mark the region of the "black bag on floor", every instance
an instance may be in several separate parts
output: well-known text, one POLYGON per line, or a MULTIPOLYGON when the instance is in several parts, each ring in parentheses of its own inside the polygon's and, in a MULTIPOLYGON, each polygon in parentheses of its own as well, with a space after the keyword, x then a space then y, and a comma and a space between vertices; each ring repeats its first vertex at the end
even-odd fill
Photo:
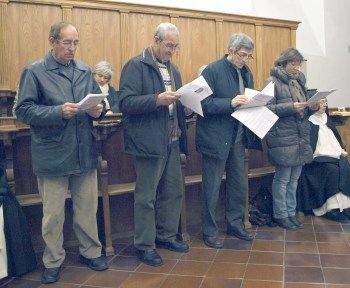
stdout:
POLYGON ((276 224, 273 220, 273 202, 272 195, 268 188, 264 185, 262 185, 254 197, 252 198, 250 208, 249 216, 249 220, 252 225, 261 226, 267 225, 275 228, 276 224))

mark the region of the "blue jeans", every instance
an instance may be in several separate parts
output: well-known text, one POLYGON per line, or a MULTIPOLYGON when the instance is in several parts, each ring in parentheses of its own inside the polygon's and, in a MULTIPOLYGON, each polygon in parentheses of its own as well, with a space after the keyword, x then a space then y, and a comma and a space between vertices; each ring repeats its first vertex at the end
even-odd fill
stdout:
POLYGON ((272 185, 273 206, 274 214, 274 218, 280 219, 292 216, 295 216, 296 206, 296 191, 300 174, 301 174, 302 166, 286 167, 280 166, 276 166, 276 169, 272 185))

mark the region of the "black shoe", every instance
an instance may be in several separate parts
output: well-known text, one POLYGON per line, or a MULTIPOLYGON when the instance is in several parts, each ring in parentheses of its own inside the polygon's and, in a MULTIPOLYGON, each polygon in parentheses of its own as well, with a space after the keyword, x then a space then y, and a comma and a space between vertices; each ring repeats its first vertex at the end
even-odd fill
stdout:
POLYGON ((86 265, 91 269, 95 271, 103 271, 107 269, 108 269, 108 264, 106 258, 103 256, 98 257, 96 258, 92 258, 90 259, 80 255, 80 261, 81 263, 86 265))
POLYGON ((216 236, 209 236, 203 235, 203 240, 206 246, 207 245, 209 247, 219 249, 223 247, 223 242, 216 236))
POLYGON ((277 225, 285 229, 290 230, 296 230, 299 228, 287 217, 285 218, 274 218, 274 222, 278 224, 277 225))
POLYGON ((43 272, 41 282, 44 284, 48 284, 56 282, 60 279, 59 278, 60 267, 56 267, 58 268, 45 268, 43 272))
POLYGON ((339 209, 334 209, 329 211, 325 214, 323 215, 322 216, 330 220, 338 222, 347 222, 348 218, 341 212, 340 213, 339 209))
POLYGON ((157 251, 153 249, 149 250, 138 250, 137 248, 137 252, 139 260, 148 265, 153 266, 161 266, 163 263, 161 256, 157 253, 157 251))
POLYGON ((289 218, 290 222, 291 222, 299 229, 303 229, 304 227, 303 223, 301 223, 295 215, 294 216, 290 216, 289 218))
POLYGON ((179 252, 187 252, 189 251, 189 247, 188 244, 182 241, 175 239, 168 241, 163 241, 156 238, 155 243, 158 249, 159 248, 164 248, 172 251, 179 252))
POLYGON ((254 236, 248 232, 245 228, 243 224, 239 227, 229 225, 227 226, 227 230, 226 234, 232 236, 234 236, 242 240, 248 241, 252 241, 254 238, 254 236))

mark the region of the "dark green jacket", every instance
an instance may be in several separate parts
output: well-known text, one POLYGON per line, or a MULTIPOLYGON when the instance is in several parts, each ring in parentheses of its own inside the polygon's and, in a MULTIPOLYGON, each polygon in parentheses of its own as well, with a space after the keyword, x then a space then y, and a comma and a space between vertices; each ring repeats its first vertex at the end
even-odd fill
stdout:
MULTIPOLYGON (((120 107, 123 114, 123 121, 125 148, 126 152, 132 155, 144 157, 153 157, 160 158, 165 157, 169 141, 168 132, 169 110, 167 106, 156 106, 156 101, 159 94, 165 91, 164 82, 159 70, 147 49, 145 49, 142 54, 129 60, 123 68, 120 80, 120 107)), ((176 102, 179 127, 181 129, 180 146, 180 152, 188 154, 187 148, 186 129, 185 115, 181 101, 176 102)), ((174 77, 176 90, 182 86, 181 76, 176 66, 169 62, 166 64, 169 65, 174 77)))

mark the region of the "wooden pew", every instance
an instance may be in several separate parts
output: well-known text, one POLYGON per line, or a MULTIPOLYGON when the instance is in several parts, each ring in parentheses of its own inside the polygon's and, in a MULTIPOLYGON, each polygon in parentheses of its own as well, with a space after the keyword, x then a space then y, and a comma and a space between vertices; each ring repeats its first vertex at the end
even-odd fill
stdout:
MULTIPOLYGON (((108 137, 114 137, 121 124, 120 119, 116 121, 100 123, 96 125, 98 130, 100 155, 98 169, 98 175, 99 195, 102 199, 105 240, 105 250, 107 255, 115 254, 112 244, 112 233, 111 224, 110 201, 110 197, 131 193, 133 193, 135 188, 135 180, 128 169, 130 168, 130 159, 126 158, 112 158, 110 163, 103 159, 103 156, 107 156, 111 153, 115 154, 114 149, 124 150, 121 143, 122 139, 117 137, 116 139, 112 139, 112 143, 108 143, 108 137), (123 170, 127 170, 125 175, 119 172, 120 179, 116 179, 115 174, 111 175, 110 171, 114 172, 115 168, 120 162, 123 170), (125 177, 128 177, 129 181, 125 181, 125 177), (114 142, 118 139, 118 143, 114 142)), ((31 163, 23 163, 31 160, 29 159, 19 159, 21 151, 14 151, 20 154, 14 157, 14 172, 15 182, 18 181, 21 183, 15 183, 15 187, 26 187, 26 193, 20 195, 16 195, 21 205, 26 206, 38 205, 42 203, 41 197, 38 193, 34 175, 29 175, 28 172, 31 163), (24 167, 19 165, 25 165, 25 171, 21 171, 24 167)), ((184 182, 184 192, 188 186, 200 185, 202 181, 201 168, 201 160, 199 154, 195 151, 194 142, 194 137, 195 121, 189 120, 189 130, 190 156, 187 160, 184 155, 181 155, 181 159, 184 182)), ((21 145, 20 133, 24 135, 29 139, 29 127, 18 123, 9 123, 3 119, 3 125, 0 125, 0 134, 2 138, 8 141, 17 141, 16 145, 21 145)), ((270 166, 251 168, 248 157, 246 157, 245 168, 248 180, 274 174, 274 168, 270 166)), ((190 240, 187 231, 186 198, 184 194, 181 216, 179 226, 179 236, 184 240, 190 240)), ((245 215, 245 222, 247 227, 250 225, 248 221, 248 206, 245 215)), ((222 179, 225 181, 225 174, 222 179)), ((67 198, 71 197, 68 193, 67 198)))

